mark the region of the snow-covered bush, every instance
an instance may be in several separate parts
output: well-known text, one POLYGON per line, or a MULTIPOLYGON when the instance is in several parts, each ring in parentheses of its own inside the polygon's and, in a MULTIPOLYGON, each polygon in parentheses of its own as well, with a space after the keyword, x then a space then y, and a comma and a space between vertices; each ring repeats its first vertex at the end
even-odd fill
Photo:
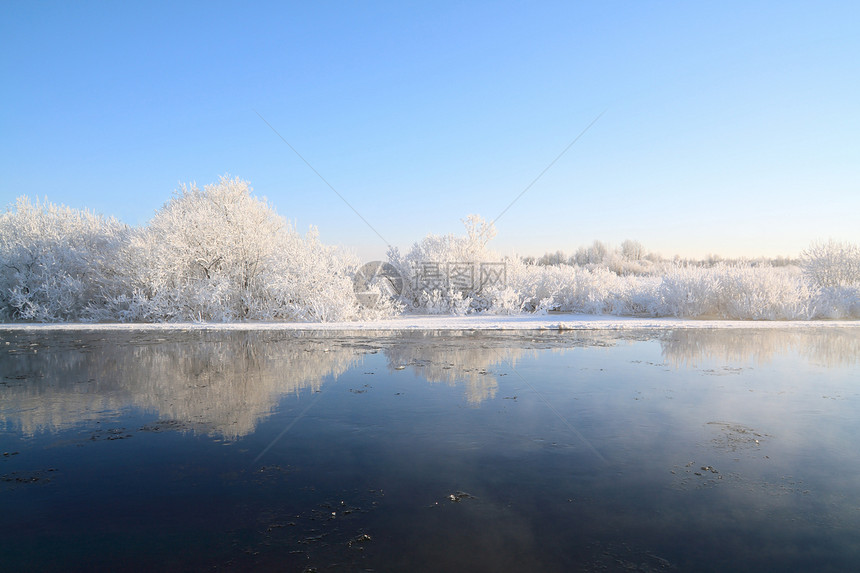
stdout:
POLYGON ((801 267, 812 288, 811 313, 814 318, 860 318, 860 246, 850 243, 831 240, 814 243, 801 254, 801 267))
POLYGON ((119 247, 127 238, 129 229, 118 221, 89 212, 20 197, 14 206, 0 216, 0 316, 4 320, 47 321, 70 320, 90 320, 101 311, 105 301, 122 288, 122 279, 116 274, 117 262, 114 257, 119 247))
POLYGON ((792 267, 775 268, 745 264, 731 264, 719 263, 709 268, 685 266, 678 265, 662 279, 658 288, 658 301, 653 313, 658 316, 672 316, 690 318, 708 318, 765 320, 805 319, 812 318, 811 292, 797 269, 792 267))
POLYGON ((717 297, 719 288, 719 279, 712 270, 696 267, 676 265, 663 277, 657 289, 657 299, 651 309, 656 316, 693 317, 717 317, 718 311, 717 297))
POLYGON ((653 303, 656 280, 650 277, 621 276, 604 267, 589 268, 576 265, 559 265, 549 266, 526 264, 521 261, 514 261, 508 263, 508 287, 520 295, 520 307, 527 311, 538 312, 556 311, 593 314, 638 315, 648 312, 653 303))
POLYGON ((224 176, 218 183, 200 189, 194 185, 182 187, 158 212, 146 228, 134 235, 125 252, 132 295, 115 299, 116 310, 124 319, 152 321, 199 320, 226 321, 249 319, 323 321, 352 319, 358 311, 351 280, 357 261, 333 248, 321 244, 314 228, 303 238, 265 201, 252 196, 248 182, 224 176))
POLYGON ((813 313, 811 303, 812 291, 803 279, 800 271, 795 267, 774 268, 769 266, 719 265, 713 271, 720 274, 720 285, 718 303, 721 317, 726 318, 761 320, 802 320, 811 318, 813 313))
POLYGON ((814 290, 810 304, 810 318, 823 319, 833 319, 860 318, 860 287, 854 286, 844 286, 840 287, 825 287, 814 290))
POLYGON ((826 288, 835 287, 860 286, 860 246, 853 244, 830 240, 826 242, 816 242, 801 253, 801 267, 806 277, 816 286, 826 288))
POLYGON ((440 236, 431 234, 415 244, 405 256, 400 255, 398 249, 390 249, 388 253, 389 263, 395 266, 404 278, 404 289, 402 297, 408 307, 422 312, 463 314, 467 312, 485 310, 491 306, 493 293, 480 293, 478 288, 463 290, 447 284, 438 285, 434 288, 425 288, 422 277, 428 263, 444 273, 447 265, 453 263, 471 264, 494 263, 502 260, 498 254, 487 248, 487 243, 497 234, 494 226, 477 215, 470 215, 463 221, 466 231, 465 237, 452 234, 440 236))

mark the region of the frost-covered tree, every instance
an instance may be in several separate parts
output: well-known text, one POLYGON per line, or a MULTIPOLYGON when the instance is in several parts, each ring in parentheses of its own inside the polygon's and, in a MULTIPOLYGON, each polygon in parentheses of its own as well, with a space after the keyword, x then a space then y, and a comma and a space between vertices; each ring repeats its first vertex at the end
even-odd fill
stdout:
POLYGON ((542 265, 554 265, 565 264, 568 262, 568 258, 562 250, 558 250, 554 253, 546 252, 537 262, 537 264, 542 265))
POLYGON ((141 293, 151 302, 164 295, 172 299, 176 310, 164 310, 186 318, 212 318, 212 311, 226 313, 236 318, 246 317, 248 313, 246 297, 258 286, 256 282, 264 264, 273 253, 283 232, 288 232, 282 219, 263 201, 251 196, 248 182, 222 177, 219 183, 199 189, 196 185, 182 186, 156 214, 144 231, 136 237, 132 247, 146 264, 137 265, 135 280, 141 293))
POLYGON ((584 266, 590 264, 595 265, 603 263, 609 252, 609 248, 605 244, 596 239, 590 247, 580 247, 574 256, 574 260, 577 265, 584 266))
POLYGON ((659 257, 647 254, 642 244, 637 241, 628 239, 623 242, 619 248, 613 248, 596 239, 589 247, 580 247, 569 260, 569 264, 584 267, 590 270, 607 269, 619 275, 652 275, 661 270, 654 264, 659 262, 659 257))
POLYGON ((477 262, 500 259, 498 255, 487 248, 487 243, 495 236, 496 231, 492 223, 488 223, 478 215, 469 215, 462 221, 466 230, 466 236, 452 234, 442 235, 430 234, 420 241, 414 244, 403 260, 408 264, 430 261, 445 263, 450 262, 477 262))
POLYGON ((315 229, 302 238, 265 200, 253 196, 248 182, 223 176, 218 182, 200 189, 195 185, 183 185, 156 214, 148 226, 134 236, 124 253, 133 295, 115 300, 118 313, 126 320, 207 320, 224 321, 248 319, 310 320, 336 320, 354 317, 357 307, 350 280, 356 262, 347 255, 320 243, 315 229))
POLYGON ((0 314, 3 320, 48 321, 92 320, 100 313, 106 300, 123 287, 122 278, 117 275, 115 255, 129 233, 128 227, 116 220, 86 211, 22 197, 0 217, 0 314))
POLYGON ((628 239, 621 243, 621 256, 626 261, 638 261, 643 260, 646 254, 644 248, 640 242, 634 240, 628 239))

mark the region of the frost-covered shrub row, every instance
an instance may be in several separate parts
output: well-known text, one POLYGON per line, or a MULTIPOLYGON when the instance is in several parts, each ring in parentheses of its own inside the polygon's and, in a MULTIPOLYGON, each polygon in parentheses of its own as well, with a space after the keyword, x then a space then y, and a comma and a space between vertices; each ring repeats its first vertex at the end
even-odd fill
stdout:
POLYGON ((675 265, 662 276, 619 275, 605 268, 589 269, 570 265, 547 266, 525 265, 517 261, 509 261, 507 299, 506 304, 493 306, 490 311, 511 313, 518 307, 526 311, 564 311, 577 313, 631 316, 768 320, 801 320, 831 318, 860 318, 860 284, 835 287, 822 287, 812 284, 797 267, 774 268, 741 264, 719 264, 709 268, 675 265))
POLYGON ((379 308, 362 308, 352 290, 359 261, 346 253, 320 243, 315 229, 301 236, 263 200, 254 197, 247 182, 224 177, 215 185, 181 187, 144 228, 131 228, 109 217, 22 198, 0 217, 0 321, 227 321, 250 320, 337 321, 390 316, 404 310, 422 313, 484 313, 505 314, 555 311, 633 316, 769 320, 839 318, 860 318, 860 247, 834 242, 815 244, 802 254, 800 266, 771 267, 746 263, 718 263, 705 267, 643 259, 641 244, 628 240, 616 256, 608 256, 601 242, 577 254, 583 264, 568 260, 561 264, 503 258, 486 247, 496 230, 476 215, 466 218, 466 235, 426 236, 403 255, 391 248, 388 259, 405 278, 402 297, 379 308), (417 278, 422 263, 496 263, 506 262, 506 284, 475 292, 451 288, 427 289, 417 278))
POLYGON ((505 288, 490 289, 480 293, 446 290, 416 291, 416 264, 421 261, 454 262, 495 262, 503 259, 486 247, 496 231, 475 215, 466 219, 467 236, 429 236, 415 245, 404 258, 396 252, 390 253, 392 263, 397 264, 411 286, 407 295, 408 306, 420 312, 463 314, 473 312, 505 314, 554 311, 632 316, 766 320, 802 320, 828 318, 860 318, 860 249, 850 245, 829 243, 813 247, 803 255, 803 267, 776 267, 746 263, 717 263, 707 267, 682 264, 659 264, 636 257, 642 246, 634 242, 625 242, 621 257, 608 256, 598 241, 585 252, 583 264, 550 264, 546 261, 525 262, 521 259, 506 259, 507 283, 505 288))
POLYGON ((569 311, 586 313, 643 316, 666 316, 691 318, 780 319, 813 319, 812 297, 798 271, 737 265, 718 265, 711 268, 675 266, 663 277, 620 276, 607 270, 590 270, 573 267, 561 267, 556 272, 566 275, 551 279, 561 287, 544 294, 542 299, 527 302, 540 309, 569 311))
POLYGON ((219 183, 203 188, 184 186, 159 210, 147 226, 134 230, 114 220, 48 203, 32 203, 24 197, 0 219, 0 310, 3 320, 47 321, 227 321, 247 319, 321 321, 354 319, 370 312, 359 308, 353 293, 351 280, 358 260, 320 242, 314 229, 302 237, 264 201, 252 196, 247 182, 222 177, 219 183))

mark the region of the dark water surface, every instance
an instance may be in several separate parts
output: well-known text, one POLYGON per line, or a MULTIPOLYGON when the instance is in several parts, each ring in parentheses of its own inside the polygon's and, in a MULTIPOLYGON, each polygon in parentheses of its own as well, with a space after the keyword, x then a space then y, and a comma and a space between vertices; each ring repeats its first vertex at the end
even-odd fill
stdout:
POLYGON ((61 333, 0 331, 0 571, 192 571, 205 570, 362 571, 860 571, 860 329, 751 329, 621 333, 605 332, 520 333, 84 332, 61 333))

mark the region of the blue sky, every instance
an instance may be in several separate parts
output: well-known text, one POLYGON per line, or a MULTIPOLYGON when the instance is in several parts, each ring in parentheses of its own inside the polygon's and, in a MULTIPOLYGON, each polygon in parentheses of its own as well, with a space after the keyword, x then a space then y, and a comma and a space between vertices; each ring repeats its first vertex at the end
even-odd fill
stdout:
POLYGON ((144 224, 182 182, 212 183, 225 173, 245 179, 301 230, 315 224, 324 242, 350 247, 366 260, 384 256, 386 244, 261 121, 258 112, 391 244, 404 250, 428 233, 461 232, 460 219, 473 212, 492 220, 601 112, 606 112, 498 222, 494 247, 503 253, 538 254, 559 249, 570 252, 597 239, 616 245, 629 237, 666 256, 794 256, 816 239, 860 240, 860 2, 355 2, 201 3, 43 2, 10 0, 0 4, 0 64, 3 104, 0 108, 0 202, 6 206, 21 194, 113 215, 132 225, 144 224))

